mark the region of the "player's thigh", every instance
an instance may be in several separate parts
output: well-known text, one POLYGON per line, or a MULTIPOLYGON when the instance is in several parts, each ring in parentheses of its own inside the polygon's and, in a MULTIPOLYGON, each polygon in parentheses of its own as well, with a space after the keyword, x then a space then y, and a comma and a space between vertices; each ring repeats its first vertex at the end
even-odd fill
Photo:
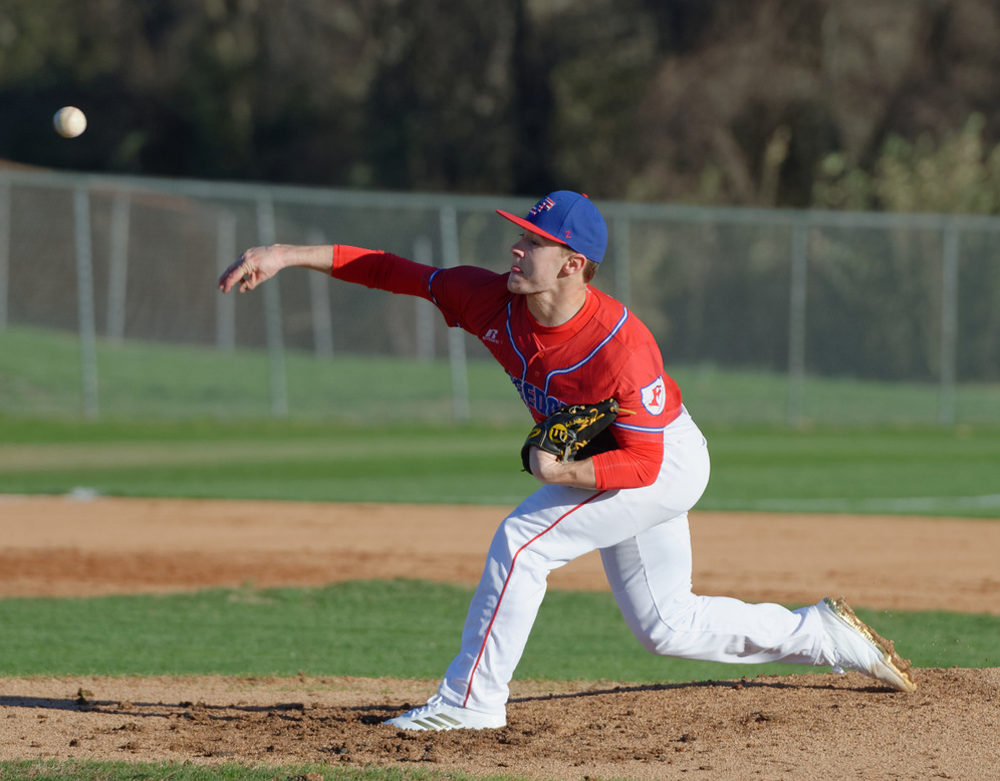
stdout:
POLYGON ((491 551, 495 556, 512 557, 518 553, 538 556, 558 566, 588 552, 617 544, 663 521, 665 517, 661 506, 654 502, 635 502, 626 500, 627 491, 598 492, 554 486, 544 486, 505 519, 498 530, 491 551))
POLYGON ((692 422, 667 433, 663 463, 657 480, 650 486, 632 489, 595 491, 552 485, 543 486, 526 499, 504 520, 494 540, 497 554, 502 548, 510 556, 526 547, 543 557, 568 561, 593 550, 610 547, 685 514, 701 496, 707 484, 710 468, 707 447, 701 433, 692 422))
POLYGON ((601 557, 609 584, 617 599, 637 604, 649 603, 653 600, 665 603, 685 599, 692 591, 692 552, 687 514, 682 514, 611 546, 601 549, 601 557))

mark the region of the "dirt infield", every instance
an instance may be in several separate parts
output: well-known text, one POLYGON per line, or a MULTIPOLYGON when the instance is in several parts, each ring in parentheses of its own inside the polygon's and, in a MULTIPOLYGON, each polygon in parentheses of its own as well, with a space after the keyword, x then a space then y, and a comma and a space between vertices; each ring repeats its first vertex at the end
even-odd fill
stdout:
MULTIPOLYGON (((379 766, 554 779, 590 778, 819 779, 844 778, 992 778, 1000 764, 1000 670, 919 670, 916 694, 893 693, 860 676, 766 677, 710 684, 514 683, 506 729, 476 733, 403 733, 380 724, 386 718, 423 701, 437 682, 355 679, 107 678, 0 679, 0 758, 78 758, 272 764, 302 762, 379 766)), ((71 595, 177 591, 213 586, 317 585, 348 579, 408 576, 472 584, 478 577, 487 544, 505 508, 243 502, 0 497, 0 596, 71 595)), ((856 605, 879 609, 943 609, 1000 615, 1000 523, 951 519, 693 513, 696 591, 752 600, 809 603, 823 596, 844 594, 856 605)), ((606 589, 597 556, 587 556, 552 574, 552 588, 606 589)))

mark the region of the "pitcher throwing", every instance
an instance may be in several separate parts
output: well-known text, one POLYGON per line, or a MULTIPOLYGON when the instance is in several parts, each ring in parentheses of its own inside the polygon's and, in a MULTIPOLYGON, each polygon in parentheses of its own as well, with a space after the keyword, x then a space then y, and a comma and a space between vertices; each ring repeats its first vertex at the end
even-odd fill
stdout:
POLYGON ((432 301, 450 325, 475 334, 506 371, 537 426, 567 405, 592 405, 612 398, 623 411, 570 458, 528 444, 523 464, 542 485, 499 524, 467 616, 459 650, 429 702, 385 723, 406 730, 483 729, 505 727, 508 689, 544 595, 549 572, 590 551, 600 550, 604 570, 625 622, 648 651, 665 656, 730 663, 785 662, 856 670, 902 692, 917 689, 906 662, 839 598, 792 611, 776 604, 749 604, 730 597, 708 597, 692 594, 692 558, 687 514, 704 492, 710 475, 707 442, 687 411, 676 383, 664 372, 660 350, 646 327, 621 302, 589 285, 605 255, 608 233, 602 214, 585 195, 560 190, 541 199, 523 218, 497 210, 523 231, 511 248, 510 272, 499 274, 471 265, 439 270, 384 252, 341 245, 316 247, 279 245, 249 249, 220 277, 219 289, 249 291, 287 266, 310 268, 343 280, 432 301))

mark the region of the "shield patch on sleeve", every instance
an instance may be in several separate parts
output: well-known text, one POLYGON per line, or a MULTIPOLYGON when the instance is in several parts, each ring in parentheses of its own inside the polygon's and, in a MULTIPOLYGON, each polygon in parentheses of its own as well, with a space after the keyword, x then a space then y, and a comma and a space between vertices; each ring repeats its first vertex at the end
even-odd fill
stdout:
POLYGON ((650 384, 641 390, 641 397, 642 403, 647 412, 653 415, 659 415, 664 411, 666 396, 665 386, 662 375, 650 384))

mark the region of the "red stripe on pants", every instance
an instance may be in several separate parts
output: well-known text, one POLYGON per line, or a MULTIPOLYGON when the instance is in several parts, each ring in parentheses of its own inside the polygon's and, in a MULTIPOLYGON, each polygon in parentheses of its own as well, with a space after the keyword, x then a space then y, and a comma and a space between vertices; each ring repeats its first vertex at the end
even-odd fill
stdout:
POLYGON ((498 612, 501 606, 507 586, 514 571, 518 557, 523 550, 552 530, 567 517, 577 510, 583 507, 602 495, 606 491, 599 491, 583 502, 569 510, 561 516, 550 526, 536 535, 519 548, 513 556, 510 568, 492 615, 479 652, 469 676, 469 681, 465 697, 463 701, 463 708, 467 705, 469 699, 476 671, 482 658, 498 612))

